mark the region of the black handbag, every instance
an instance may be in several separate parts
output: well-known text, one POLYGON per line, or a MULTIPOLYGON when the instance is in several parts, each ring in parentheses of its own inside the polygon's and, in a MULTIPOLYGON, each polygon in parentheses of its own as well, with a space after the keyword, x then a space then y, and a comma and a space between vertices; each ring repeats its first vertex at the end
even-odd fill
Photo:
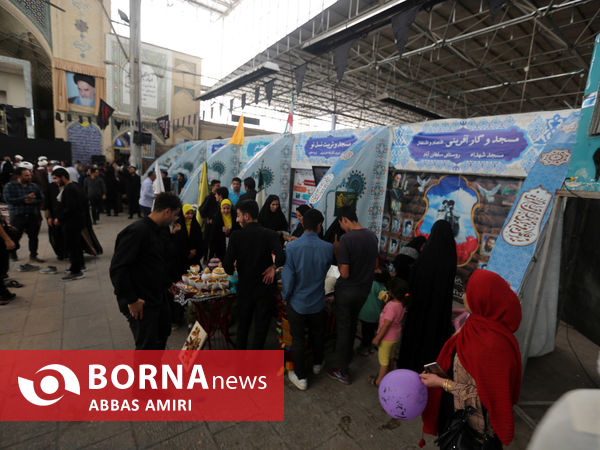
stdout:
MULTIPOLYGON (((492 437, 485 433, 481 434, 469 426, 468 421, 469 416, 477 410, 470 406, 465 409, 456 410, 450 419, 445 431, 439 435, 435 442, 439 446, 441 450, 502 450, 502 445, 497 436, 492 437)), ((484 408, 483 413, 486 425, 484 429, 487 429, 487 415, 484 408)))

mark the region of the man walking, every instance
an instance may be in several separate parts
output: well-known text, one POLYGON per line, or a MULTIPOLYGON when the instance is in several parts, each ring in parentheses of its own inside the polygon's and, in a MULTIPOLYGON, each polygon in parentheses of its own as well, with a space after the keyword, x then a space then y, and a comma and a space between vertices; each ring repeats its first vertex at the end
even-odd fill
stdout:
POLYGON ((91 206, 91 211, 93 223, 95 226, 99 218, 103 200, 106 200, 106 196, 107 190, 103 179, 99 176, 99 172, 97 168, 92 168, 90 171, 90 176, 84 179, 84 190, 91 206))
POLYGON ((126 193, 128 205, 128 210, 129 214, 128 218, 133 218, 134 213, 139 217, 141 217, 139 206, 140 193, 141 185, 141 180, 139 175, 138 175, 134 166, 130 166, 128 170, 129 174, 127 181, 127 186, 126 193))
MULTIPOLYGON (((8 204, 11 224, 16 230, 15 237, 15 244, 18 245, 24 231, 27 234, 29 242, 30 262, 42 263, 45 261, 38 258, 38 238, 41 222, 41 218, 39 206, 43 201, 43 197, 39 188, 36 184, 31 182, 32 174, 30 170, 19 166, 16 170, 17 179, 5 185, 3 193, 4 199, 8 204)), ((13 259, 16 259, 16 249, 13 253, 13 259)))
POLYGON ((334 246, 340 275, 335 286, 335 306, 337 338, 335 356, 335 366, 328 370, 328 375, 344 384, 350 384, 351 380, 348 369, 353 353, 353 345, 359 313, 370 291, 372 285, 378 252, 378 240, 374 233, 364 227, 359 223, 355 210, 351 207, 345 206, 338 209, 337 218, 340 226, 345 233, 340 240, 334 242, 334 246))
POLYGON ((169 193, 160 193, 154 201, 154 209, 148 216, 129 225, 117 235, 115 249, 110 268, 110 275, 120 310, 126 317, 134 337, 136 350, 164 350, 171 328, 169 301, 169 291, 172 287, 169 274, 166 269, 169 265, 169 233, 168 226, 176 221, 181 209, 181 202, 176 195, 169 193))
POLYGON ((263 348, 266 338, 275 303, 275 269, 283 264, 284 260, 283 250, 277 233, 261 226, 257 221, 259 209, 256 202, 248 200, 237 204, 237 221, 243 229, 234 231, 231 235, 223 266, 228 274, 233 274, 237 265, 239 279, 238 286, 238 301, 240 316, 237 332, 237 339, 236 348, 243 351, 247 348, 250 325, 254 320, 254 335, 250 348, 258 350, 263 348), (273 253, 276 257, 273 264, 273 253))
MULTIPOLYGON (((59 220, 61 205, 58 199, 61 189, 58 183, 58 178, 51 177, 52 181, 49 185, 48 190, 48 196, 44 199, 46 219, 47 219, 49 240, 54 251, 59 261, 67 258, 67 252, 63 227, 59 220)), ((54 273, 54 271, 48 271, 48 273, 54 273)), ((56 169, 61 168, 58 165, 56 169)))
POLYGON ((61 205, 59 209, 58 222, 63 226, 64 238, 71 265, 67 271, 67 275, 61 279, 67 281, 78 280, 84 278, 84 263, 81 232, 85 226, 85 219, 87 212, 87 201, 81 187, 76 183, 70 180, 70 176, 66 169, 62 168, 58 168, 53 171, 53 179, 56 184, 63 188, 59 201, 61 205))
POLYGON ((313 373, 318 374, 322 368, 324 349, 324 336, 326 316, 325 311, 325 298, 324 283, 326 275, 334 259, 333 245, 320 239, 318 234, 322 231, 323 216, 319 210, 311 209, 303 216, 304 232, 300 238, 288 243, 286 250, 286 261, 282 272, 283 298, 287 303, 287 317, 289 321, 292 338, 292 356, 295 369, 288 372, 289 379, 299 390, 306 390, 307 382, 304 353, 305 339, 305 331, 308 327, 310 341, 313 357, 313 373))
POLYGON ((151 212, 155 196, 154 195, 153 183, 156 178, 155 170, 149 173, 147 178, 142 182, 141 187, 140 193, 139 202, 140 209, 144 217, 148 217, 151 212))

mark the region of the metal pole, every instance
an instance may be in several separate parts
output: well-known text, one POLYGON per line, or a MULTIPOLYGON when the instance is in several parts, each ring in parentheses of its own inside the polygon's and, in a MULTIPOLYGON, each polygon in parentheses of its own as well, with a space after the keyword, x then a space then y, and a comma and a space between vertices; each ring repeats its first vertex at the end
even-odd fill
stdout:
MULTIPOLYGON (((137 111, 140 107, 141 87, 140 64, 140 30, 141 8, 141 0, 129 0, 130 6, 130 85, 131 115, 132 121, 138 121, 137 111)), ((131 162, 141 173, 142 169, 142 163, 141 146, 135 144, 131 138, 131 162)), ((141 125, 137 125, 134 129, 141 129, 141 125)))

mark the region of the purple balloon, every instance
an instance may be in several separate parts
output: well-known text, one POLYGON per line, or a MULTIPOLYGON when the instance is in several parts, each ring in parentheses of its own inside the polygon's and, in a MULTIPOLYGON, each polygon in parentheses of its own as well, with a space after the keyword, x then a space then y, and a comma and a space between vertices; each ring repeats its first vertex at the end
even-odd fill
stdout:
POLYGON ((421 415, 427 403, 428 397, 428 393, 427 389, 416 372, 405 369, 397 369, 387 374, 382 380, 379 387, 379 399, 381 405, 388 415, 396 419, 405 420, 411 420, 421 415))

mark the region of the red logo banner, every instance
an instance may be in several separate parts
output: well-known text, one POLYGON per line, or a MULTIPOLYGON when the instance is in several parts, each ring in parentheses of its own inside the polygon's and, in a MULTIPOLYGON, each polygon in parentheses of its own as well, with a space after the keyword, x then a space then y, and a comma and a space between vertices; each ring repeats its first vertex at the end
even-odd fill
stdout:
POLYGON ((282 421, 284 417, 283 351, 0 351, 0 421, 282 421))

